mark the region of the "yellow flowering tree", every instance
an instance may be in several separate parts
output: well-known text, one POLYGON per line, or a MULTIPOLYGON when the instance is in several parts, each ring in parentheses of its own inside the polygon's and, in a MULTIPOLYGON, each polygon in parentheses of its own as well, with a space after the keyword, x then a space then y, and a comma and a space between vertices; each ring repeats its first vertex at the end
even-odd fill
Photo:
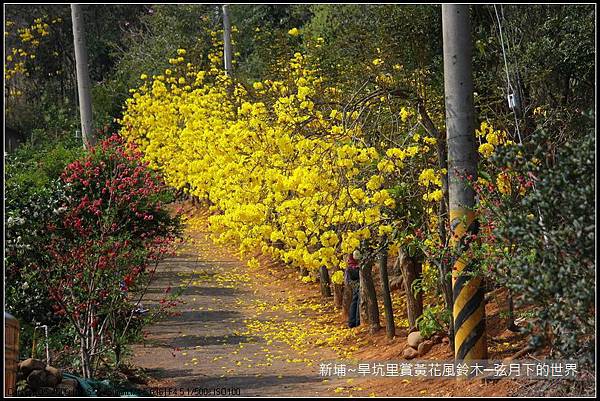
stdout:
MULTIPOLYGON (((346 267, 345 256, 361 247, 369 268, 377 253, 386 248, 396 258, 400 249, 411 249, 410 256, 418 259, 424 238, 435 241, 438 219, 435 206, 442 198, 442 176, 447 172, 437 167, 436 139, 419 126, 417 111, 393 94, 392 82, 385 76, 371 84, 372 91, 357 101, 355 95, 331 86, 320 73, 318 58, 296 52, 285 65, 281 79, 264 79, 248 85, 224 75, 221 66, 221 45, 216 39, 208 68, 200 69, 188 59, 184 48, 173 54, 171 66, 161 74, 141 76, 143 83, 126 102, 121 134, 139 145, 150 165, 163 173, 168 184, 206 203, 214 214, 209 218, 215 242, 237 243, 242 254, 257 249, 307 273, 306 282, 323 267, 333 270, 346 267)), ((436 275, 430 264, 425 264, 425 272, 433 283, 436 275)))

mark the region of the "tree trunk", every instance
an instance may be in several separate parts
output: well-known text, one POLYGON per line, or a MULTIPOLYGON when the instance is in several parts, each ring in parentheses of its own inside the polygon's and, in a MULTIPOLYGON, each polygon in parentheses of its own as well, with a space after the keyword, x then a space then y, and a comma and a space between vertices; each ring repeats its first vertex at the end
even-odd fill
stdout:
POLYGON ((417 326, 416 322, 418 317, 423 313, 423 301, 421 291, 416 296, 412 290, 413 282, 421 276, 421 264, 413 258, 409 256, 402 250, 400 250, 400 267, 402 272, 406 295, 407 313, 409 324, 409 331, 411 332, 417 330, 417 326))
POLYGON ((332 296, 330 285, 330 280, 327 268, 325 266, 321 266, 320 271, 319 269, 320 277, 320 282, 321 294, 323 298, 328 298, 332 296))
POLYGON ((401 296, 404 292, 404 284, 399 262, 400 262, 400 258, 397 256, 390 272, 388 272, 388 276, 390 291, 398 290, 401 296))
POLYGON ((386 330, 387 338, 392 339, 395 335, 395 328, 392 304, 389 285, 387 267, 387 262, 388 258, 387 251, 387 246, 381 250, 379 262, 379 266, 380 276, 382 288, 382 294, 385 308, 386 330))
POLYGON ((87 379, 91 378, 91 359, 89 347, 87 345, 87 339, 81 336, 80 341, 80 349, 82 376, 87 379))
POLYGON ((122 348, 120 343, 117 343, 115 346, 114 353, 115 351, 115 364, 118 368, 120 366, 121 362, 122 348))
POLYGON ((360 266, 360 282, 361 324, 363 321, 363 314, 365 318, 364 322, 370 324, 370 332, 374 333, 381 328, 379 317, 379 313, 375 287, 372 276, 372 264, 365 264, 360 266))
POLYGON ((338 309, 342 308, 343 302, 343 285, 332 283, 333 291, 333 296, 334 306, 337 310, 338 309))
POLYGON ((71 4, 72 23, 73 29, 75 57, 76 59, 77 83, 79 102, 82 132, 84 147, 94 146, 96 142, 96 138, 93 129, 92 103, 91 98, 90 81, 88 67, 88 54, 85 39, 85 28, 83 15, 80 4, 71 4))
POLYGON ((232 62, 231 39, 231 29, 228 10, 228 5, 222 5, 223 15, 223 25, 224 57, 224 66, 226 75, 231 75, 232 71, 232 62))
MULTIPOLYGON (((447 144, 446 133, 437 129, 430 117, 425 107, 424 101, 420 99, 417 105, 418 110, 422 118, 423 125, 429 134, 437 139, 436 146, 438 161, 439 170, 446 170, 445 174, 441 173, 442 189, 443 196, 438 205, 438 232, 441 244, 448 246, 447 240, 446 221, 448 213, 448 204, 449 200, 448 187, 448 181, 447 144)), ((445 306, 450 316, 452 315, 453 303, 451 268, 442 258, 437 265, 439 274, 439 285, 444 298, 445 306)), ((451 349, 454 349, 453 319, 450 319, 448 334, 451 349)))
POLYGON ((346 283, 344 283, 342 287, 342 314, 346 320, 347 320, 351 302, 352 300, 352 288, 346 283))
POLYGON ((514 310, 513 295, 511 290, 508 290, 507 297, 507 307, 508 311, 507 322, 507 329, 514 332, 518 332, 520 331, 519 327, 515 324, 514 314, 514 310))
POLYGON ((359 310, 360 320, 361 324, 369 324, 368 307, 368 298, 366 289, 365 278, 365 274, 361 266, 359 269, 359 310))

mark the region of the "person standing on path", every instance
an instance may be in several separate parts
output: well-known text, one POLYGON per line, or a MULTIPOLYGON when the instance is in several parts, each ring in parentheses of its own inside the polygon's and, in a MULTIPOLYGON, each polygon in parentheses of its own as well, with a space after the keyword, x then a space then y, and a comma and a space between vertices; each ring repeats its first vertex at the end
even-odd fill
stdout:
POLYGON ((360 296, 359 265, 358 260, 361 258, 360 251, 356 250, 348 256, 348 266, 345 273, 345 281, 352 292, 352 299, 348 315, 348 327, 351 328, 356 327, 360 325, 360 313, 359 306, 360 296))

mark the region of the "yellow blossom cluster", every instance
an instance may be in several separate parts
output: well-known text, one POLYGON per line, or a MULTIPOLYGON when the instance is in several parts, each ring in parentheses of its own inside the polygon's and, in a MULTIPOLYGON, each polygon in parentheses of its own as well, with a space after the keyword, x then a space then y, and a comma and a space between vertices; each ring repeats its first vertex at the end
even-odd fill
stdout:
MULTIPOLYGON (((209 219, 216 242, 238 244, 241 252, 258 249, 289 264, 315 271, 320 267, 345 267, 344 257, 360 246, 363 240, 380 238, 393 232, 395 223, 392 214, 396 201, 389 190, 408 172, 403 169, 404 163, 432 151, 416 140, 401 148, 390 148, 383 154, 364 143, 360 124, 354 124, 359 112, 333 109, 330 102, 318 101, 325 95, 334 96, 319 73, 301 53, 294 54, 287 66, 288 76, 285 81, 263 80, 247 86, 235 82, 217 66, 221 59, 218 50, 208 56, 213 63, 206 71, 200 71, 190 63, 179 62, 161 75, 146 79, 126 102, 121 134, 139 145, 151 167, 162 171, 168 184, 210 203, 213 215, 209 219)), ((439 174, 431 177, 426 172, 423 179, 438 187, 439 174)), ((185 58, 185 52, 180 49, 177 56, 185 58)))
MULTIPOLYGON (((26 66, 26 63, 36 58, 35 50, 39 47, 42 38, 50 35, 50 25, 41 18, 36 18, 30 26, 25 26, 14 30, 15 22, 10 20, 6 20, 5 27, 10 30, 5 31, 5 41, 13 44, 5 54, 5 80, 9 81, 17 75, 29 76, 26 66)), ((63 22, 59 17, 51 21, 52 24, 57 24, 63 22)))
POLYGON ((497 146, 506 145, 512 144, 513 142, 507 139, 507 135, 506 131, 500 130, 495 130, 487 121, 483 121, 478 129, 475 130, 475 134, 477 138, 485 139, 486 142, 481 143, 478 149, 479 153, 483 155, 486 158, 490 157, 494 151, 497 146))
MULTIPOLYGON (((497 147, 504 146, 514 145, 513 141, 509 140, 506 131, 501 130, 497 130, 487 122, 484 120, 481 124, 480 128, 475 131, 476 137, 481 138, 485 138, 486 142, 482 143, 479 147, 479 152, 486 158, 492 155, 497 147)), ((526 189, 523 185, 516 183, 516 176, 514 172, 504 171, 499 171, 496 176, 496 183, 498 191, 504 195, 511 195, 513 186, 518 188, 518 192, 522 195, 525 193, 526 189)), ((488 180, 479 177, 480 184, 489 184, 488 180)), ((495 170, 494 166, 490 166, 491 170, 495 170)))

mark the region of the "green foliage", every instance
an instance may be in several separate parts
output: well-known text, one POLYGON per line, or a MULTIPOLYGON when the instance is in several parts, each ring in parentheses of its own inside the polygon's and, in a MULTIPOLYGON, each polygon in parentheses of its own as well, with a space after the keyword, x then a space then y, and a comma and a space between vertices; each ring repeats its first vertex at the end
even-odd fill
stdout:
MULTIPOLYGON (((51 327, 49 344, 52 349, 63 349, 64 346, 73 344, 75 334, 67 329, 59 318, 55 316, 48 300, 49 296, 47 289, 44 285, 46 278, 38 271, 32 271, 27 275, 20 274, 21 269, 50 262, 48 256, 42 249, 48 238, 44 225, 53 218, 64 200, 64 193, 57 188, 56 181, 65 166, 84 152, 79 139, 70 138, 55 142, 38 130, 37 144, 26 143, 6 157, 5 184, 5 260, 7 283, 5 287, 6 310, 19 318, 21 327, 20 334, 20 351, 23 358, 30 357, 34 324, 45 324, 51 327)), ((38 340, 37 355, 43 355, 45 345, 43 341, 38 340)), ((43 332, 38 331, 37 338, 43 338, 43 332)))
POLYGON ((419 278, 414 280, 411 285, 411 291, 414 295, 415 297, 418 296, 419 293, 423 293, 422 283, 422 279, 419 278))
POLYGON ((164 185, 160 177, 141 162, 139 153, 128 153, 119 139, 114 136, 87 152, 68 143, 46 144, 37 147, 24 146, 8 157, 6 195, 6 248, 5 261, 7 278, 6 293, 6 309, 17 317, 22 324, 21 349, 26 353, 31 349, 32 333, 36 324, 47 324, 50 329, 50 346, 57 350, 81 338, 83 326, 90 323, 76 320, 88 315, 78 313, 83 299, 93 300, 96 325, 101 318, 109 333, 111 349, 123 346, 139 335, 145 319, 130 317, 133 298, 148 284, 150 264, 159 261, 179 232, 178 218, 170 215, 164 204, 173 201, 172 193, 164 185), (86 294, 87 283, 95 283, 98 287, 88 289, 91 293, 86 294))
POLYGON ((6 274, 10 284, 5 287, 7 310, 25 321, 43 324, 57 323, 47 302, 48 294, 41 285, 45 279, 39 273, 33 272, 28 278, 17 272, 31 265, 40 265, 48 262, 48 257, 41 249, 47 238, 44 227, 47 222, 54 218, 64 199, 64 194, 56 185, 56 181, 66 165, 84 152, 76 140, 70 138, 56 143, 45 141, 36 146, 25 144, 6 157, 5 184, 5 252, 6 274))
POLYGON ((295 4, 285 5, 280 4, 274 5, 234 5, 230 5, 231 22, 240 32, 234 36, 237 43, 233 46, 234 52, 238 52, 239 56, 235 58, 237 62, 234 66, 234 74, 238 79, 249 82, 267 79, 275 79, 281 75, 280 67, 291 58, 298 47, 293 47, 302 43, 302 37, 293 37, 288 34, 289 30, 293 28, 303 29, 304 25, 311 19, 312 14, 308 5, 295 4))
POLYGON ((207 66, 207 55, 211 44, 210 29, 219 29, 220 15, 216 6, 191 4, 174 6, 167 4, 159 4, 151 7, 141 16, 139 25, 129 28, 123 36, 123 46, 115 46, 113 50, 119 57, 109 85, 118 96, 114 101, 113 107, 120 107, 129 94, 128 90, 139 86, 141 73, 145 73, 149 76, 163 74, 165 69, 170 67, 168 58, 176 56, 178 47, 186 49, 188 58, 198 65, 207 66))
POLYGON ((324 74, 340 84, 356 88, 362 84, 363 79, 373 68, 373 59, 380 58, 390 67, 395 64, 401 65, 404 70, 389 71, 396 75, 409 74, 418 69, 429 70, 428 80, 435 79, 428 84, 427 91, 443 89, 441 70, 441 7, 431 5, 381 5, 354 4, 350 5, 312 5, 312 11, 314 16, 305 28, 307 36, 314 40, 319 37, 324 38, 324 45, 313 50, 321 57, 324 74))
POLYGON ((44 139, 44 132, 36 131, 38 141, 34 146, 30 143, 23 145, 6 158, 6 175, 7 207, 11 206, 13 202, 22 202, 26 200, 27 196, 47 186, 50 182, 58 177, 66 165, 83 153, 80 139, 72 138, 65 138, 60 141, 44 139))
MULTIPOLYGON (((581 111, 594 107, 595 47, 595 23, 593 6, 568 4, 560 5, 496 5, 501 24, 509 76, 514 90, 521 94, 522 105, 518 113, 521 134, 525 140, 536 130, 535 111, 538 106, 547 112, 546 129, 555 133, 557 140, 563 141, 577 132, 590 128, 590 121, 582 116, 581 111)), ((493 5, 472 7, 473 38, 475 46, 473 71, 474 75, 475 103, 481 117, 494 121, 494 125, 500 127, 514 127, 514 117, 507 104, 507 81, 498 23, 493 5)))
POLYGON ((24 133, 25 139, 35 144, 39 144, 51 140, 62 140, 67 137, 74 136, 75 130, 80 128, 77 117, 73 110, 73 104, 69 104, 69 99, 61 99, 50 93, 43 91, 33 99, 24 98, 16 100, 12 99, 8 102, 7 109, 7 125, 12 127, 24 133))
POLYGON ((545 336, 545 330, 548 326, 553 334, 545 340, 550 341, 556 354, 565 357, 580 358, 588 361, 593 359, 595 315, 594 307, 595 297, 594 279, 595 273, 594 245, 595 241, 594 200, 595 189, 594 170, 594 136, 592 132, 561 145, 554 154, 547 151, 552 145, 553 135, 541 130, 533 136, 531 141, 524 148, 513 146, 500 153, 494 161, 500 165, 506 165, 520 176, 532 179, 535 185, 522 196, 514 198, 504 197, 494 210, 495 221, 499 223, 493 232, 508 248, 493 268, 494 278, 518 294, 522 294, 524 301, 539 306, 538 312, 529 330, 536 335, 531 340, 537 342, 545 336))
MULTIPOLYGON (((20 4, 6 6, 6 18, 12 25, 7 27, 6 46, 9 53, 14 49, 25 49, 29 52, 25 64, 26 72, 5 81, 6 121, 9 126, 23 133, 25 137, 39 143, 38 133, 56 139, 65 136, 72 136, 79 127, 78 102, 76 84, 70 5, 46 5, 20 4), (48 24, 47 35, 39 37, 39 45, 34 47, 21 40, 17 29, 31 26, 37 18, 48 24), (10 92, 18 91, 20 95, 15 95, 10 92)), ((148 6, 136 5, 84 5, 82 9, 84 14, 86 39, 93 96, 94 123, 97 128, 111 123, 118 114, 128 88, 121 85, 108 85, 116 64, 121 55, 115 49, 123 48, 124 33, 138 26, 140 17, 148 6)))
POLYGON ((43 252, 43 246, 48 239, 44 224, 51 219, 55 218, 54 214, 60 207, 64 193, 54 189, 54 184, 39 188, 34 192, 23 191, 23 199, 15 201, 14 186, 9 193, 7 188, 5 259, 7 284, 5 288, 6 309, 15 316, 29 322, 37 322, 45 324, 56 322, 48 301, 48 293, 44 287, 45 277, 38 271, 31 270, 28 275, 21 273, 32 266, 38 266, 49 263, 48 255, 43 252))
POLYGON ((417 318, 416 323, 422 337, 426 339, 439 332, 443 332, 450 321, 450 313, 441 305, 425 308, 422 315, 417 318))
MULTIPOLYGON (((72 348, 77 338, 75 329, 58 321, 55 321, 49 324, 48 337, 48 347, 53 358, 52 366, 67 366, 72 367, 76 363, 78 358, 72 353, 72 348)), ((36 325, 24 319, 20 319, 19 348, 19 354, 21 360, 29 358, 35 353, 35 358, 45 359, 46 351, 46 346, 45 329, 39 326, 35 332, 35 351, 33 349, 33 343, 34 329, 36 325)))

